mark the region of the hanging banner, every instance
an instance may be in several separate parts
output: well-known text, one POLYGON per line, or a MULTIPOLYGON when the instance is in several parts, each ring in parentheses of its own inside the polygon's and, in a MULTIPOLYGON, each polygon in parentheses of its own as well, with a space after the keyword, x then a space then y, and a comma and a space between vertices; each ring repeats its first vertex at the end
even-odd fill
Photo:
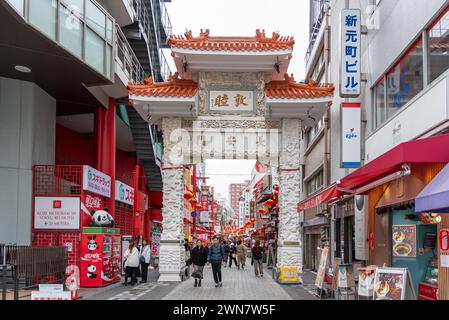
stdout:
POLYGON ((361 110, 360 103, 342 103, 341 106, 341 168, 356 168, 361 166, 361 110))
POLYGON ((342 9, 340 17, 340 21, 341 43, 340 48, 341 62, 340 95, 342 97, 358 97, 361 92, 361 11, 358 9, 342 9))
POLYGON ((107 175, 89 166, 85 165, 83 167, 83 189, 94 193, 108 197, 111 197, 111 178, 107 175))
POLYGON ((368 234, 368 220, 367 218, 368 214, 367 210, 368 198, 367 196, 359 195, 354 196, 354 217, 355 225, 354 229, 355 241, 355 259, 364 261, 368 259, 368 234))
POLYGON ((134 188, 133 188, 126 184, 120 181, 115 180, 115 200, 124 203, 131 205, 134 205, 134 188))

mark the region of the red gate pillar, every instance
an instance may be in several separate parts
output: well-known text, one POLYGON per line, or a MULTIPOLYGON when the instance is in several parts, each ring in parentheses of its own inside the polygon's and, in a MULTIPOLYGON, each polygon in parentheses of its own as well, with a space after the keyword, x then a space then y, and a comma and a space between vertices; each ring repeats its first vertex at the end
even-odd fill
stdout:
POLYGON ((114 98, 109 98, 109 103, 108 108, 100 107, 95 111, 95 124, 96 150, 96 165, 98 170, 110 176, 111 178, 111 197, 107 199, 107 203, 106 205, 110 213, 114 218, 115 214, 115 187, 116 165, 116 102, 114 98))

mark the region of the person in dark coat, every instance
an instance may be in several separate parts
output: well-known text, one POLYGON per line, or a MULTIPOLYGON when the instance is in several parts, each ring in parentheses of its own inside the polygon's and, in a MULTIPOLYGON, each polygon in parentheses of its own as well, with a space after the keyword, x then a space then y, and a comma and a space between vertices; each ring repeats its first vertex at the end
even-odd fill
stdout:
POLYGON ((224 255, 224 249, 222 245, 220 243, 218 238, 214 236, 213 244, 209 249, 208 258, 208 262, 210 262, 212 266, 213 275, 215 283, 216 283, 215 287, 221 287, 222 285, 222 277, 221 270, 222 262, 224 255))
POLYGON ((256 277, 260 276, 263 277, 263 261, 262 263, 263 255, 263 249, 260 245, 260 241, 256 240, 254 247, 252 249, 252 256, 254 263, 254 269, 256 277))
POLYGON ((194 270, 192 274, 192 276, 195 280, 194 287, 201 287, 201 282, 203 278, 203 270, 208 258, 208 249, 202 245, 202 240, 198 239, 197 244, 194 248, 191 253, 191 259, 194 270))
POLYGON ((235 244, 232 241, 229 248, 229 268, 233 267, 232 266, 232 262, 234 261, 235 265, 238 266, 236 256, 237 251, 236 248, 235 244))

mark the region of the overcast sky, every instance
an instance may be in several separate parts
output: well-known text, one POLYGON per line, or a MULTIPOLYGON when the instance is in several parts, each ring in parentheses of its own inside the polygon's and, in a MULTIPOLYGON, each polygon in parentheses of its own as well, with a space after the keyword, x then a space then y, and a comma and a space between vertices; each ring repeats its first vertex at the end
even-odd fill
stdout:
MULTIPOLYGON (((255 29, 265 29, 267 36, 271 36, 273 31, 278 31, 281 36, 293 36, 295 40, 295 45, 292 59, 287 73, 293 73, 296 81, 302 81, 305 73, 304 55, 308 46, 309 6, 309 0, 174 0, 166 4, 173 28, 173 34, 183 35, 186 30, 192 30, 194 36, 198 36, 201 29, 210 29, 210 36, 255 36, 255 29)), ((244 160, 206 160, 206 175, 210 178, 207 183, 215 187, 215 192, 220 193, 223 197, 228 198, 228 187, 230 183, 240 183, 250 178, 251 171, 256 161, 244 160)), ((167 59, 172 70, 176 71, 170 55, 166 54, 167 59)))

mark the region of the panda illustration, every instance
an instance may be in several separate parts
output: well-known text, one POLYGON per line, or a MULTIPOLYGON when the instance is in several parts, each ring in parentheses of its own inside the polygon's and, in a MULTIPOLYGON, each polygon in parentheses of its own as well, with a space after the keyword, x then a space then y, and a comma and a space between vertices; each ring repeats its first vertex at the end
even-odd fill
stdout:
POLYGON ((114 225, 114 220, 112 216, 108 213, 108 209, 106 208, 102 210, 95 210, 91 211, 92 218, 91 222, 91 226, 106 227, 113 227, 114 225))
POLYGON ((96 266, 92 265, 88 265, 87 270, 87 277, 91 279, 93 279, 97 277, 97 270, 96 266))
POLYGON ((97 235, 92 235, 94 236, 88 236, 89 241, 88 242, 87 246, 90 253, 92 253, 92 251, 95 251, 98 247, 96 240, 95 242, 96 236, 97 235))

